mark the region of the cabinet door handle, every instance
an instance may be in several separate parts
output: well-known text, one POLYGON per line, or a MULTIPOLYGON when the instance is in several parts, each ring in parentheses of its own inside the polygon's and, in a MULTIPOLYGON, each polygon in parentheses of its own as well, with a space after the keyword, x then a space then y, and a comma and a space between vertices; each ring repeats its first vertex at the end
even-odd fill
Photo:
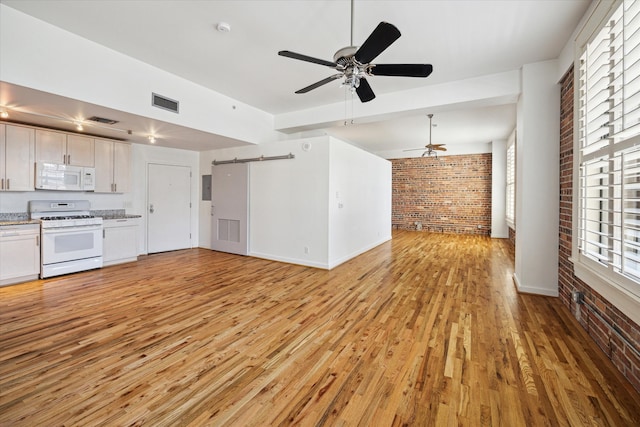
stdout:
POLYGON ((40 236, 38 235, 36 235, 36 246, 40 246, 40 236))
POLYGON ((10 188, 10 180, 8 177, 6 180, 6 189, 9 190, 10 188))
POLYGON ((102 231, 103 237, 104 240, 106 237, 104 227, 102 231))
POLYGON ((154 213, 154 205, 152 204, 150 204, 149 212, 152 214, 154 213))
POLYGON ((114 183, 114 192, 117 192, 117 183, 114 183))
POLYGON ((4 179, 3 177, 0 181, 0 190, 4 190, 4 179))
POLYGON ((70 165, 71 163, 70 158, 70 154, 68 154, 67 157, 67 164, 70 165))

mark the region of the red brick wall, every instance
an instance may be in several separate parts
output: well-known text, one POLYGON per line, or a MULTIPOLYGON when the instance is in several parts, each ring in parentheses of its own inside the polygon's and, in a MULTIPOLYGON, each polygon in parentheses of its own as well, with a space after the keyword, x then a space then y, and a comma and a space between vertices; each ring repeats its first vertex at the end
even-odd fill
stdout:
POLYGON ((573 70, 572 68, 562 80, 561 102, 560 167, 560 215, 559 238, 559 297, 598 345, 639 392, 640 389, 640 327, 623 314, 610 303, 586 284, 573 276, 573 265, 569 260, 572 250, 572 221, 573 149, 573 89, 573 70), (584 293, 584 304, 579 305, 573 302, 571 294, 575 289, 584 293))
POLYGON ((489 235, 491 224, 491 202, 492 158, 491 154, 443 156, 438 159, 431 157, 392 159, 392 224, 395 229, 416 230, 416 222, 421 222, 424 231, 447 233, 489 235))
POLYGON ((511 248, 514 252, 515 251, 516 241, 516 231, 510 227, 508 227, 508 240, 511 246, 511 248))

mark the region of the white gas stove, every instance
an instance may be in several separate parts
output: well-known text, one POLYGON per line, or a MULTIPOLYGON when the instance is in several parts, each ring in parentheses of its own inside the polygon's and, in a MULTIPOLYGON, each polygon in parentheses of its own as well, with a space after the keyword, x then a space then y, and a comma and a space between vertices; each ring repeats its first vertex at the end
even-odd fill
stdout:
POLYGON ((41 274, 42 278, 102 267, 102 218, 90 215, 90 202, 85 200, 63 201, 39 201, 29 201, 29 208, 30 218, 40 220, 41 224, 41 274))

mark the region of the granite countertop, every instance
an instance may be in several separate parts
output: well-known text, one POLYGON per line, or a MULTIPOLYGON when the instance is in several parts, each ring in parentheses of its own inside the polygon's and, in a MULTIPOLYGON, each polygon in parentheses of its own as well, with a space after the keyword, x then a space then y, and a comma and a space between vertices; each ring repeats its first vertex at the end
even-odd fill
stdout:
POLYGON ((0 219, 0 227, 5 226, 19 225, 30 224, 40 224, 40 220, 20 219, 0 219))
POLYGON ((95 215, 102 217, 104 221, 105 220, 130 219, 139 218, 143 217, 140 215, 127 214, 117 215, 113 215, 115 214, 107 215, 103 214, 101 215, 95 215))
POLYGON ((91 214, 97 217, 102 217, 104 220, 123 219, 141 218, 141 215, 137 215, 127 214, 124 209, 115 209, 111 210, 91 210, 91 214))
POLYGON ((29 224, 38 224, 41 222, 37 220, 30 220, 28 213, 0 213, 0 226, 7 226, 29 224))

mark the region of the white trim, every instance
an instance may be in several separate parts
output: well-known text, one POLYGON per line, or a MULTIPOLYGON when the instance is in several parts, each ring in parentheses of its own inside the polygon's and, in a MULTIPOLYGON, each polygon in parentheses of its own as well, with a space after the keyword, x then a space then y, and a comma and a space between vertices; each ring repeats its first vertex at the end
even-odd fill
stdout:
POLYGON ((249 256, 272 261, 282 262, 286 263, 311 267, 328 270, 330 269, 328 263, 323 263, 311 261, 304 259, 275 256, 271 254, 267 254, 258 252, 249 252, 249 256))
POLYGON ((389 235, 371 244, 353 252, 340 258, 333 260, 329 260, 329 269, 332 269, 343 263, 344 263, 374 248, 388 241, 392 240, 392 236, 389 235))
POLYGON ((516 288, 519 293, 526 293, 531 294, 548 296, 555 297, 559 296, 558 288, 550 289, 549 286, 543 286, 539 287, 533 286, 523 286, 516 273, 514 273, 512 277, 515 284, 516 288))

